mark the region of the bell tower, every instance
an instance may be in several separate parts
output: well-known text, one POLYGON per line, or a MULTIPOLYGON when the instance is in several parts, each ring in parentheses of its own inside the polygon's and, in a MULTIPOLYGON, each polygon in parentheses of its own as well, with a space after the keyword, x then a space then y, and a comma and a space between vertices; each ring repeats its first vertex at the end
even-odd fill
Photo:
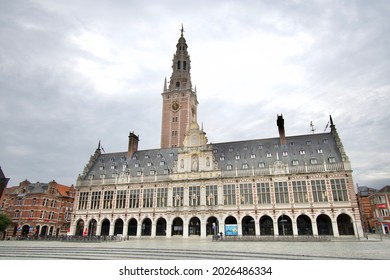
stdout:
POLYGON ((198 103, 197 99, 196 90, 193 90, 192 86, 190 73, 191 65, 190 57, 187 50, 188 47, 183 34, 184 30, 183 25, 181 31, 181 35, 176 46, 176 52, 173 57, 172 66, 172 73, 170 78, 169 85, 167 85, 167 80, 164 81, 164 87, 162 95, 163 100, 162 109, 161 147, 161 148, 178 147, 184 146, 183 145, 185 134, 189 128, 191 123, 197 121, 197 107, 198 103))

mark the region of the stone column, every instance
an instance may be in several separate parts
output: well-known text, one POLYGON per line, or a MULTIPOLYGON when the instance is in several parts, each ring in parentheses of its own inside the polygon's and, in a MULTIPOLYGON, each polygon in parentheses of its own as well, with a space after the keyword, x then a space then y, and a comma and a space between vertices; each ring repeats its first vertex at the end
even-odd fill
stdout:
POLYGON ((237 225, 238 227, 238 236, 242 236, 242 222, 238 221, 237 225))
POLYGON ((255 221, 255 234, 256 236, 260 236, 260 226, 259 221, 257 218, 255 221))
POLYGON ((222 232, 224 237, 225 235, 225 224, 223 219, 219 219, 221 220, 218 220, 217 229, 217 233, 222 232))
POLYGON ((113 236, 114 234, 114 229, 115 225, 112 221, 112 223, 110 223, 109 234, 109 236, 113 236))
MULTIPOLYGON (((70 226, 70 235, 74 235, 73 236, 75 235, 76 225, 72 224, 70 226)), ((41 226, 39 228, 38 235, 39 237, 41 230, 41 226)))
POLYGON ((183 238, 187 238, 189 237, 188 230, 189 225, 187 220, 184 221, 183 219, 183 238))
POLYGON ((298 236, 298 232, 297 223, 295 219, 293 221, 292 219, 292 224, 293 236, 298 236))
POLYGON ((337 220, 332 220, 332 225, 333 233, 334 237, 339 237, 339 233, 338 229, 337 220))
POLYGON ((99 222, 97 223, 96 232, 96 236, 101 236, 101 222, 99 222))
POLYGON ((127 237, 128 235, 128 221, 124 221, 123 231, 122 235, 123 233, 123 237, 127 237))
POLYGON ((142 226, 142 222, 138 222, 137 225, 137 236, 139 239, 142 235, 143 231, 142 226))
POLYGON ((200 224, 201 228, 201 232, 200 237, 202 238, 206 238, 206 229, 207 221, 203 221, 199 222, 202 224, 200 224))
POLYGON ((166 238, 171 238, 172 236, 172 224, 171 222, 167 220, 166 229, 166 238))
POLYGON ((273 224, 274 234, 275 236, 279 236, 278 222, 277 218, 275 219, 273 219, 273 224))
POLYGON ((316 221, 315 221, 313 222, 312 223, 312 228, 313 236, 318 236, 318 230, 316 221))
POLYGON ((156 235, 156 222, 152 222, 151 225, 151 237, 155 237, 156 235))

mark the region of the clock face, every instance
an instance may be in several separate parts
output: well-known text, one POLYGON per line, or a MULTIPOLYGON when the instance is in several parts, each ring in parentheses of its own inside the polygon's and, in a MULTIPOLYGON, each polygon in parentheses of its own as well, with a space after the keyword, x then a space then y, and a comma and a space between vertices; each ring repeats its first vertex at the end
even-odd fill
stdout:
POLYGON ((177 111, 179 108, 180 107, 178 102, 176 101, 174 101, 171 106, 171 107, 173 111, 177 111))

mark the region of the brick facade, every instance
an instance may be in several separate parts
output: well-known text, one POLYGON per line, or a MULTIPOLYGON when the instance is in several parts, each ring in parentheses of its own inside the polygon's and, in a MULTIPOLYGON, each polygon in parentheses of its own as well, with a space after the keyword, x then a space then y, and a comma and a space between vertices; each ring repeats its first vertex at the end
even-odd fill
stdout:
POLYGON ((13 225, 7 231, 6 235, 9 237, 38 237, 66 235, 69 229, 75 194, 75 188, 58 184, 57 182, 53 181, 47 184, 43 183, 31 183, 26 180, 15 187, 7 188, 5 196, 1 206, 6 214, 12 219, 13 225))

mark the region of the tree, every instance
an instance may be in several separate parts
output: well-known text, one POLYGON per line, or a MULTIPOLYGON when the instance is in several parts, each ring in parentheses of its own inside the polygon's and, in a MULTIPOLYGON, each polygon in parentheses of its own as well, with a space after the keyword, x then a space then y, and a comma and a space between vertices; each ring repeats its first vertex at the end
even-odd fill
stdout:
POLYGON ((12 224, 12 221, 6 214, 2 213, 0 215, 0 232, 4 232, 7 228, 8 227, 12 224))

